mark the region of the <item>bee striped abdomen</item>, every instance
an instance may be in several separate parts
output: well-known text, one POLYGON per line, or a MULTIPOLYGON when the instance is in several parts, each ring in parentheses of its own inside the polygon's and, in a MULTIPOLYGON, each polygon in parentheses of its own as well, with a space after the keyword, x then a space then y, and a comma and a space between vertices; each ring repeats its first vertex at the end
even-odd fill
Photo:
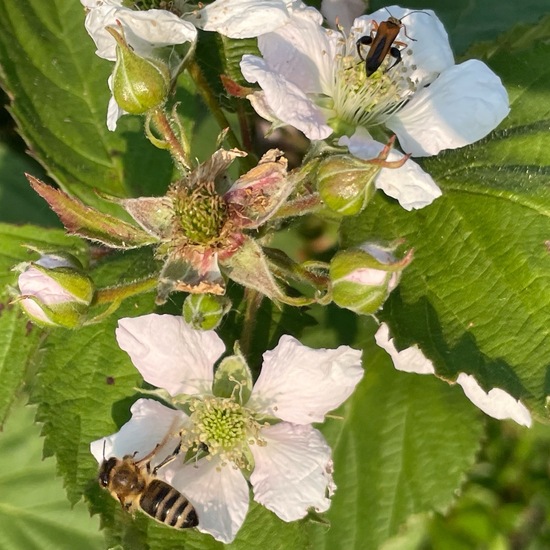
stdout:
POLYGON ((160 522, 175 528, 187 528, 196 526, 199 522, 194 508, 184 495, 163 481, 154 478, 140 498, 140 506, 143 511, 160 522))

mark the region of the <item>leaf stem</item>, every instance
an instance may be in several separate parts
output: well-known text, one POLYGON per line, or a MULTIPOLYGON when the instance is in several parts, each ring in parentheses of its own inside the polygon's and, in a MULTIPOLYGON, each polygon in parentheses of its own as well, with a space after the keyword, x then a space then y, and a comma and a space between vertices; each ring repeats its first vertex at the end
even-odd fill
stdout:
POLYGON ((245 297, 246 307, 243 325, 239 342, 242 353, 246 357, 250 352, 256 317, 256 315, 264 296, 259 291, 249 288, 245 288, 245 297))
MULTIPOLYGON (((158 131, 164 140, 159 143, 164 143, 166 148, 170 151, 171 155, 178 165, 186 171, 190 171, 191 168, 188 157, 188 152, 184 146, 183 141, 188 145, 185 135, 178 137, 174 131, 170 120, 163 107, 159 107, 150 114, 150 119, 157 131, 158 131)), ((159 146, 158 140, 151 139, 152 135, 148 137, 155 145, 159 146)))
POLYGON ((157 275, 118 286, 108 287, 97 290, 94 299, 93 305, 99 305, 115 303, 120 303, 125 299, 136 295, 148 292, 154 289, 157 284, 158 278, 157 275))
POLYGON ((228 142, 231 147, 241 149, 241 145, 233 131, 211 88, 203 74, 198 64, 195 60, 191 60, 186 68, 194 81, 201 96, 208 107, 211 111, 218 124, 222 130, 228 128, 227 137, 228 142))

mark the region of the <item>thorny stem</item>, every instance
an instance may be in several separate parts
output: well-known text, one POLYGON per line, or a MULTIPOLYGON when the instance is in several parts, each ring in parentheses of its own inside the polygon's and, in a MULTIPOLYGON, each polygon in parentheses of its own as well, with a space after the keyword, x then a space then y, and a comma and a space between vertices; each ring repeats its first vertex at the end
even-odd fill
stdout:
POLYGON ((188 63, 187 69, 196 85, 201 96, 213 115, 221 129, 228 128, 227 138, 228 142, 231 147, 241 149, 241 146, 230 125, 205 77, 196 61, 193 60, 188 63))
POLYGON ((99 305, 116 303, 120 304, 125 299, 130 297, 148 292, 154 289, 157 285, 158 277, 154 276, 149 278, 131 282, 126 284, 114 287, 109 287, 97 290, 94 299, 93 305, 99 305))
POLYGON ((245 295, 246 307, 241 337, 239 340, 240 347, 242 352, 245 357, 250 353, 251 345, 256 317, 257 312, 264 296, 256 290, 249 288, 245 288, 245 295))
POLYGON ((276 270, 276 275, 280 278, 287 279, 289 278, 300 282, 309 284, 319 291, 326 292, 330 284, 330 280, 328 276, 320 273, 319 271, 328 271, 328 265, 320 262, 307 262, 303 264, 299 264, 295 262, 280 250, 266 247, 264 247, 264 251, 271 264, 272 268, 276 270))
POLYGON ((323 203, 318 193, 312 193, 306 196, 302 196, 284 203, 282 207, 277 210, 272 219, 282 219, 292 217, 301 216, 318 211, 323 207, 323 203))
POLYGON ((160 133, 172 156, 179 166, 188 171, 192 170, 188 158, 188 154, 179 138, 174 132, 169 119, 166 114, 162 106, 151 112, 151 120, 156 130, 160 133))

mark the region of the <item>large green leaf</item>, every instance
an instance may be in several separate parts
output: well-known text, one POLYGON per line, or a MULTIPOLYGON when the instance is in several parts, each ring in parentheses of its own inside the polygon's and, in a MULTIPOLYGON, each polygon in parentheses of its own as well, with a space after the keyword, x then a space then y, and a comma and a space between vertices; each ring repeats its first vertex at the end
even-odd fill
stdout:
POLYGON ((62 226, 57 218, 42 199, 33 191, 24 175, 25 172, 34 173, 40 176, 42 171, 38 164, 28 156, 21 153, 10 150, 6 144, 0 143, 0 218, 1 222, 18 223, 41 223, 45 225, 62 226))
POLYGON ((390 201, 379 196, 363 215, 345 225, 347 245, 369 240, 403 238, 415 251, 414 261, 406 271, 398 290, 392 294, 380 317, 388 322, 400 348, 417 343, 434 364, 438 374, 452 380, 462 371, 473 374, 484 388, 499 387, 528 404, 539 417, 547 419, 546 398, 550 392, 548 377, 550 341, 547 337, 550 302, 550 255, 547 248, 550 231, 550 120, 548 108, 550 101, 550 68, 539 61, 550 56, 550 46, 542 42, 524 42, 522 29, 511 33, 490 50, 489 63, 509 88, 512 112, 499 130, 477 144, 426 161, 425 166, 443 188, 443 196, 429 207, 409 214, 390 201))
POLYGON ((41 332, 37 327, 29 323, 22 313, 17 305, 7 304, 6 297, 1 304, 0 313, 0 378, 3 382, 0 386, 0 429, 1 429, 10 408, 25 380, 30 365, 38 348, 41 332))
POLYGON ((354 550, 377 548, 390 537, 396 534, 411 515, 434 510, 445 511, 453 502, 457 491, 475 460, 483 432, 481 416, 470 404, 458 387, 451 388, 434 378, 400 373, 394 369, 387 355, 373 344, 374 323, 363 319, 358 324, 350 312, 334 317, 329 310, 323 329, 306 335, 306 341, 325 346, 341 344, 340 330, 347 333, 346 343, 363 348, 364 378, 350 399, 321 427, 333 449, 335 478, 338 488, 326 517, 331 526, 312 525, 311 530, 315 549, 324 550, 339 548, 354 550))
POLYGON ((33 411, 30 407, 25 407, 20 403, 15 409, 0 437, 0 547, 4 550, 73 550, 77 548, 84 550, 98 550, 102 548, 97 519, 90 518, 85 506, 82 503, 72 508, 67 501, 62 487, 62 479, 55 476, 55 462, 51 459, 41 460, 42 441, 39 435, 39 428, 32 423, 33 411))
POLYGON ((94 54, 95 46, 84 28, 84 10, 80 2, 73 0, 4 0, 0 5, 0 79, 11 99, 10 109, 31 152, 47 169, 48 173, 67 191, 78 196, 88 204, 99 205, 103 210, 112 211, 119 208, 97 198, 95 189, 117 196, 128 196, 144 190, 154 192, 165 188, 171 174, 169 155, 152 147, 142 135, 140 118, 124 117, 116 132, 108 132, 105 121, 109 91, 106 83, 113 64, 99 58, 94 54))

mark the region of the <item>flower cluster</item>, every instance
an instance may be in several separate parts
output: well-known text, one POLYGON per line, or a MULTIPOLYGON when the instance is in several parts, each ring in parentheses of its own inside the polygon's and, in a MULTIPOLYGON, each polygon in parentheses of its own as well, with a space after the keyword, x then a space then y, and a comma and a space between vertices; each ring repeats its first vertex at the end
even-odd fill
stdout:
POLYGON ((151 399, 140 399, 132 406, 132 418, 119 432, 91 443, 92 452, 99 463, 111 457, 134 456, 137 460, 155 450, 160 442, 169 451, 180 445, 182 449, 175 459, 160 468, 156 475, 184 494, 195 507, 199 520, 198 529, 224 542, 231 542, 244 521, 248 507, 248 478, 251 484, 255 500, 278 515, 283 521, 293 521, 305 516, 310 507, 320 512, 328 509, 335 487, 332 477, 331 451, 323 436, 310 424, 323 421, 326 413, 337 407, 351 394, 363 375, 361 352, 345 346, 334 349, 310 349, 289 336, 283 336, 275 348, 265 353, 261 372, 253 388, 248 368, 241 355, 226 357, 214 373, 214 365, 226 348, 214 331, 197 331, 189 327, 181 317, 151 314, 140 317, 120 319, 116 335, 119 346, 130 355, 133 363, 147 382, 162 389, 160 393, 173 409, 151 399))
MULTIPOLYGON (((507 94, 499 78, 483 63, 474 59, 456 65, 445 29, 433 10, 410 10, 395 6, 353 18, 339 2, 322 2, 336 26, 328 28, 322 13, 298 0, 217 0, 206 6, 179 2, 128 2, 124 0, 81 0, 86 10, 86 28, 96 44, 98 56, 115 63, 108 84, 112 94, 107 110, 107 127, 114 132, 119 117, 127 113, 145 116, 145 134, 153 146, 170 151, 177 174, 163 196, 130 198, 103 197, 124 210, 118 217, 98 211, 30 176, 31 186, 51 205, 69 232, 120 250, 154 246, 153 284, 98 290, 78 266, 54 254, 20 266, 18 300, 32 320, 43 325, 76 328, 110 314, 136 289, 156 290, 156 305, 164 305, 172 292, 187 292, 182 316, 152 314, 120 320, 115 337, 145 381, 155 387, 131 406, 132 417, 118 432, 90 443, 92 454, 101 465, 113 458, 147 462, 147 472, 183 494, 196 510, 199 530, 226 544, 234 540, 246 517, 250 490, 254 500, 288 522, 328 509, 335 487, 331 449, 319 430, 312 426, 350 397, 363 375, 361 352, 344 345, 336 349, 311 349, 284 334, 275 348, 263 354, 263 364, 256 382, 237 342, 231 356, 215 330, 233 305, 225 295, 229 280, 246 288, 247 316, 265 296, 277 305, 335 304, 359 314, 374 316, 399 283, 403 270, 413 261, 414 251, 399 239, 392 243, 366 242, 352 249, 339 249, 325 262, 307 259, 301 263, 272 246, 274 233, 288 220, 311 212, 331 221, 363 212, 378 188, 407 210, 425 208, 443 193, 417 159, 474 143, 496 128, 509 111, 507 94), (289 125, 307 136, 310 147, 300 167, 290 170, 282 150, 245 151, 228 123, 204 162, 193 160, 192 142, 177 114, 177 104, 168 109, 178 76, 187 69, 210 108, 215 96, 195 59, 199 31, 216 32, 229 39, 257 38, 257 47, 238 57, 241 75, 223 80, 228 92, 276 128, 289 125), (370 48, 390 21, 395 29, 389 49, 370 48), (113 302, 95 318, 86 315, 88 307, 113 302)), ((460 372, 455 380, 473 402, 489 414, 529 425, 532 419, 523 404, 501 390, 484 391, 473 376, 460 372)), ((389 353, 398 369, 427 374, 437 371, 417 347, 397 351, 386 325, 381 324, 375 342, 389 353)), ((217 120, 227 121, 220 105, 217 120)))
MULTIPOLYGON (((447 35, 442 24, 433 11, 415 12, 395 5, 356 19, 348 31, 327 29, 322 26, 323 16, 313 8, 295 4, 289 20, 277 29, 259 37, 258 44, 262 57, 245 55, 241 63, 242 73, 249 82, 260 84, 261 90, 248 96, 258 114, 277 125, 288 124, 298 128, 313 140, 323 140, 333 135, 355 155, 364 159, 376 158, 384 146, 371 136, 385 128, 396 134, 403 151, 417 157, 434 155, 444 149, 454 149, 477 141, 494 129, 509 112, 507 94, 499 79, 484 63, 474 60, 455 65, 447 35), (404 25, 397 38, 408 45, 401 64, 390 70, 379 69, 372 77, 367 77, 364 64, 359 62, 356 43, 361 37, 370 35, 378 24, 388 18, 388 12, 397 19, 407 18, 406 31, 414 42, 406 37, 404 25)), ((376 181, 376 187, 397 199, 406 210, 425 207, 441 194, 431 176, 409 159, 402 167, 396 170, 382 169, 376 181)), ((403 155, 395 151, 391 160, 403 155)))

